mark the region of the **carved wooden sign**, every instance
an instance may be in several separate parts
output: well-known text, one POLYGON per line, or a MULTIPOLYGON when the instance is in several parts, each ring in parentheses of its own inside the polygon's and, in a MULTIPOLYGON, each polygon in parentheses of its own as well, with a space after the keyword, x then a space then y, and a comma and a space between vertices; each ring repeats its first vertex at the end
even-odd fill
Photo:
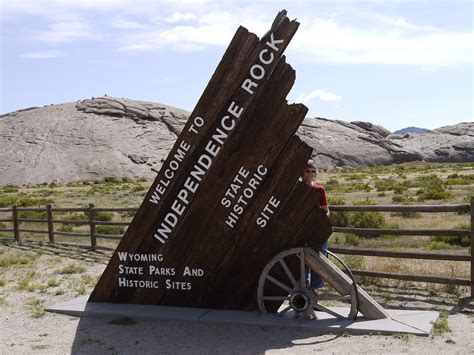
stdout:
POLYGON ((210 81, 172 149, 89 299, 93 302, 129 303, 247 310, 256 308, 256 289, 259 276, 267 261, 282 250, 307 243, 318 246, 330 236, 331 228, 325 213, 316 204, 317 192, 297 180, 311 155, 311 149, 294 134, 308 111, 303 104, 288 104, 285 99, 295 80, 295 72, 285 61, 283 53, 298 28, 299 23, 286 17, 286 12, 282 11, 277 16, 269 32, 260 39, 241 26, 237 31, 210 81))

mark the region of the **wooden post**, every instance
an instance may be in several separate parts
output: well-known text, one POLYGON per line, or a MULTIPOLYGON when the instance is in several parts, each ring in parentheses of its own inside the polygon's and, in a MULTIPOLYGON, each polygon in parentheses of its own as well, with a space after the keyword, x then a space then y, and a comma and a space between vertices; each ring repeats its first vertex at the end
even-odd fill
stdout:
POLYGON ((13 226, 14 230, 14 239, 16 242, 20 242, 19 229, 18 217, 17 206, 13 204, 12 209, 13 226))
POLYGON ((470 205, 471 210, 470 213, 470 217, 471 243, 471 286, 470 295, 472 299, 474 296, 474 196, 471 196, 470 205))
POLYGON ((47 215, 48 231, 49 243, 54 244, 54 229, 52 220, 52 216, 51 205, 49 204, 45 207, 47 207, 47 215))
MULTIPOLYGON (((338 292, 342 294, 349 294, 352 287, 352 281, 348 276, 325 257, 321 256, 319 252, 311 248, 305 248, 305 260, 308 266, 315 271, 338 292)), ((382 319, 391 318, 389 314, 371 297, 366 292, 360 288, 358 288, 359 310, 367 319, 382 319)))
POLYGON ((91 248, 93 251, 96 250, 96 244, 97 246, 96 239, 96 228, 95 221, 96 213, 94 208, 94 204, 89 204, 89 222, 90 228, 91 244, 91 248))

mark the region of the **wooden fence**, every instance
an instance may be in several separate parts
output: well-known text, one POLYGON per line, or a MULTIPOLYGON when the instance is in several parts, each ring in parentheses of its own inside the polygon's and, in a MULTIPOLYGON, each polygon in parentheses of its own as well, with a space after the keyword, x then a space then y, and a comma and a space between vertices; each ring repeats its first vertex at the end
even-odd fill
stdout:
MULTIPOLYGON (((470 229, 383 229, 339 227, 333 227, 334 232, 349 233, 360 235, 368 235, 433 236, 446 236, 469 237, 471 242, 470 255, 410 252, 400 252, 355 248, 330 248, 334 253, 343 254, 414 259, 446 260, 461 262, 470 262, 470 279, 401 274, 375 271, 353 270, 353 274, 363 276, 454 285, 469 286, 472 298, 474 294, 474 264, 473 260, 474 250, 474 197, 471 197, 470 205, 413 205, 409 206, 403 205, 359 205, 355 206, 345 205, 337 205, 331 206, 331 211, 350 211, 367 212, 371 211, 386 212, 445 212, 470 213, 470 229)), ((13 228, 0 228, 0 232, 12 232, 15 242, 21 242, 20 233, 30 233, 47 234, 49 243, 55 243, 55 236, 90 238, 91 249, 95 251, 97 247, 97 239, 121 239, 120 235, 110 235, 97 233, 96 228, 99 225, 128 226, 129 221, 98 221, 96 217, 98 211, 113 212, 136 212, 139 208, 98 208, 91 204, 86 208, 54 208, 50 204, 43 208, 16 207, 0 209, 0 213, 11 213, 11 218, 0 219, 0 222, 12 223, 13 228), (89 233, 82 233, 58 231, 54 229, 54 224, 89 224, 89 233), (69 212, 82 212, 87 214, 87 220, 69 220, 55 219, 52 215, 56 212, 60 213, 69 212), (19 218, 19 212, 46 212, 47 219, 19 218), (23 222, 47 224, 47 230, 40 230, 21 228, 19 224, 23 222)))

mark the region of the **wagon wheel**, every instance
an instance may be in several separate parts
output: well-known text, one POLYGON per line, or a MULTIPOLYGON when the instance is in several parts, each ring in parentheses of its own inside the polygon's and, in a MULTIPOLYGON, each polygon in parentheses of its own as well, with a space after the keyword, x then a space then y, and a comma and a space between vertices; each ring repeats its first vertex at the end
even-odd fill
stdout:
POLYGON ((315 310, 327 313, 339 319, 343 319, 348 318, 355 319, 357 312, 357 291, 355 283, 348 294, 340 294, 333 289, 327 280, 324 293, 316 294, 313 290, 307 283, 306 275, 309 268, 305 261, 305 248, 294 248, 280 253, 267 263, 261 274, 259 281, 257 295, 258 306, 261 313, 275 312, 281 316, 293 310, 295 317, 299 317, 317 319, 315 310), (341 302, 350 304, 349 313, 345 315, 336 312, 328 307, 341 302))

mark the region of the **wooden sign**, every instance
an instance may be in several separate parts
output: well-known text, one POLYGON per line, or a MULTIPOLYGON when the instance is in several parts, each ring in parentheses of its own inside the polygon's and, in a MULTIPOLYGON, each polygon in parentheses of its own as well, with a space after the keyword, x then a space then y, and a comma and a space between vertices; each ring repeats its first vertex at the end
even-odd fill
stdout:
POLYGON ((256 308, 256 293, 259 276, 267 261, 284 249, 307 244, 317 247, 330 237, 331 229, 327 216, 315 203, 318 192, 298 181, 312 150, 295 134, 308 109, 302 104, 288 104, 285 99, 295 80, 295 73, 282 55, 300 24, 286 18, 286 11, 281 11, 277 16, 270 30, 260 39, 240 26, 200 99, 90 297, 89 301, 250 310, 256 308))

